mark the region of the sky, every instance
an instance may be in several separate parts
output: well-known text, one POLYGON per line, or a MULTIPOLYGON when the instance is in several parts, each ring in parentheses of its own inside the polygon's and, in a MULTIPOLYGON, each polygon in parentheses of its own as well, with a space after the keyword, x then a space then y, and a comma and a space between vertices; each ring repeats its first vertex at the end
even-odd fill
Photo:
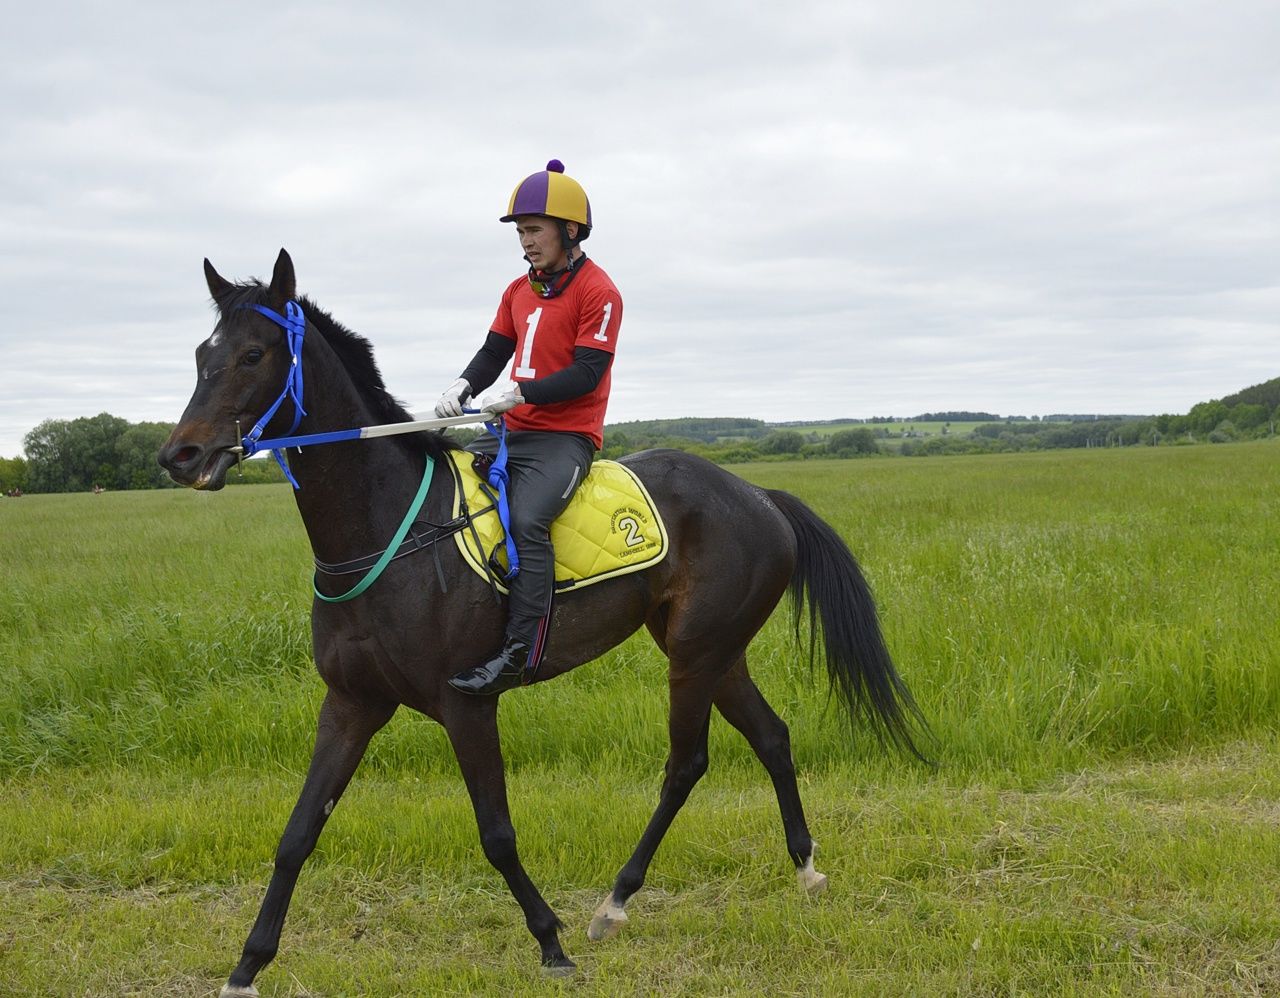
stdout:
POLYGON ((21 455, 23 436, 43 421, 109 413, 133 421, 177 421, 195 384, 194 350, 214 325, 201 260, 231 279, 268 278, 280 247, 291 252, 301 292, 371 342, 388 387, 412 412, 427 412, 481 344, 503 288, 524 270, 513 227, 497 222, 516 183, 558 157, 591 197, 595 228, 584 249, 611 275, 624 297, 608 422, 687 416, 744 416, 775 422, 979 410, 1005 415, 1180 412, 1280 374, 1280 7, 1272 0, 1007 0, 793 0, 786 4, 654 0, 646 5, 380 2, 175 4, 49 1, 10 12, 0 44, 0 458, 21 455))

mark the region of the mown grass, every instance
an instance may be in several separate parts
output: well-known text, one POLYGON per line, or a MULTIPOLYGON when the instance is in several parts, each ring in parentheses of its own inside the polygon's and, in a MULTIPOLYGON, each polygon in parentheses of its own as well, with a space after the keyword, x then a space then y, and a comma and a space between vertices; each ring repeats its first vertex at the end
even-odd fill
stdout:
MULTIPOLYGON (((511 799, 524 861, 570 929, 565 944, 583 969, 573 984, 542 982, 518 910, 480 852, 467 798, 439 728, 404 711, 380 735, 303 876, 277 961, 259 977, 263 995, 554 994, 1268 994, 1280 988, 1277 906, 1280 799, 1277 525, 1280 451, 1266 442, 1216 447, 740 466, 745 478, 802 495, 847 538, 877 590, 889 645, 937 735, 937 771, 882 753, 871 735, 847 736, 779 613, 752 646, 753 672, 790 728, 807 808, 833 890, 813 904, 794 889, 770 786, 743 743, 720 722, 712 727, 712 768, 667 838, 623 938, 588 949, 581 931, 648 819, 665 753, 665 663, 643 636, 565 678, 503 698, 511 799)), ((286 487, 260 486, 210 496, 186 492, 31 497, 0 503, 0 871, 0 994, 211 994, 230 971, 254 914, 309 754, 320 685, 309 660, 309 550, 286 487)))

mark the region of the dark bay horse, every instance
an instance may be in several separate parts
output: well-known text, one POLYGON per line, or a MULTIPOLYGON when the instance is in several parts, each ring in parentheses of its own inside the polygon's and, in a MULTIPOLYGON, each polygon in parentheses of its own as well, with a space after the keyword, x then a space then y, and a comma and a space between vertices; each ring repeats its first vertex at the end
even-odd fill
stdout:
MULTIPOLYGON (((767 704, 747 671, 747 645, 789 590, 798 626, 807 600, 812 659, 818 636, 832 689, 848 720, 867 719, 878 734, 919 756, 914 740, 928 731, 883 642, 870 589, 839 535, 788 493, 760 489, 698 457, 662 449, 627 458, 666 519, 670 553, 655 567, 558 596, 540 682, 595 659, 644 625, 669 659, 670 751, 656 811, 587 930, 592 941, 611 937, 626 919, 625 905, 642 884, 662 837, 705 769, 712 707, 743 734, 768 772, 777 794, 789 854, 803 889, 817 893, 827 881, 814 867, 813 846, 798 792, 786 725, 767 704)), ((223 995, 254 995, 253 978, 274 957, 298 874, 373 736, 403 703, 444 726, 472 799, 484 854, 506 881, 540 947, 544 972, 572 973, 557 934, 561 924, 521 866, 507 804, 495 698, 455 693, 445 679, 492 652, 501 644, 504 614, 486 582, 465 566, 451 542, 428 554, 396 559, 368 591, 348 602, 313 601, 312 628, 315 664, 327 687, 308 775, 278 847, 267 895, 223 995)), ((199 489, 220 490, 247 428, 271 409, 294 365, 285 331, 256 307, 283 314, 296 295, 295 267, 282 249, 270 282, 229 283, 205 260, 206 280, 220 317, 211 335, 196 351, 198 386, 158 459, 176 482, 199 489)), ((385 550, 418 490, 428 463, 444 458, 452 445, 440 433, 421 432, 290 450, 297 505, 318 563, 343 563, 385 550)), ((304 298, 297 301, 307 322, 298 358, 305 373, 302 430, 324 431, 412 420, 385 389, 369 345, 304 298)), ((439 525, 451 519, 452 476, 442 473, 432 483, 419 518, 439 525)), ((266 425, 267 437, 289 432, 297 415, 287 400, 266 425)), ((317 573, 317 587, 328 596, 346 592, 351 579, 317 573)))

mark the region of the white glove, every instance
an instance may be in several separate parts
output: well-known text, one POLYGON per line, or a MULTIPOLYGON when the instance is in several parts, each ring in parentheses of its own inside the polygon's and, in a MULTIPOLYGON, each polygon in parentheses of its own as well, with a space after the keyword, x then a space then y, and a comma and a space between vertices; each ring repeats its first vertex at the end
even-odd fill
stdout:
POLYGON ((459 378, 447 388, 436 404, 434 411, 437 418, 445 418, 463 415, 463 405, 471 396, 472 392, 471 387, 465 379, 459 378))
POLYGON ((499 395, 486 398, 481 404, 482 413, 493 416, 506 412, 525 402, 518 385, 514 385, 510 390, 504 392, 499 395))

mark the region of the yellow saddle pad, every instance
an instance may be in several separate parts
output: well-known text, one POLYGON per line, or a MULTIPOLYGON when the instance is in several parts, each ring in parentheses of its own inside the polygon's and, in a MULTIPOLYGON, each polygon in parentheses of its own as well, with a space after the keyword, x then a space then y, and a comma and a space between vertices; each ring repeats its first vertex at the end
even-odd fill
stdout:
MULTIPOLYGON (((615 461, 596 460, 563 513, 552 525, 551 536, 555 554, 555 590, 560 592, 653 566, 667 554, 668 536, 657 509, 639 478, 627 467, 615 461)), ((455 452, 450 455, 458 471, 481 546, 478 550, 470 528, 453 535, 463 558, 474 571, 488 579, 484 564, 491 554, 505 573, 507 566, 504 535, 495 504, 496 493, 485 485, 471 466, 472 453, 455 452)), ((453 515, 458 516, 461 508, 459 497, 455 492, 453 515)), ((510 590, 498 579, 498 587, 504 594, 510 590)), ((519 503, 518 491, 512 503, 519 503)))

